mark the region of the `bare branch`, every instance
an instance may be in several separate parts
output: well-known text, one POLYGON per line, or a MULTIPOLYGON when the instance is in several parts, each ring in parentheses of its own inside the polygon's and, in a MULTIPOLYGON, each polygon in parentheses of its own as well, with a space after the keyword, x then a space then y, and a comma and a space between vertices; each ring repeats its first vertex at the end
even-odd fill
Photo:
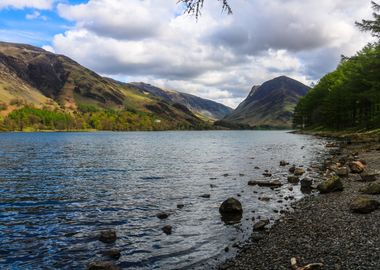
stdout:
MULTIPOLYGON (((204 4, 204 0, 178 0, 178 3, 182 3, 185 4, 186 8, 185 13, 192 14, 197 18, 201 15, 201 9, 202 9, 204 4)), ((222 11, 229 13, 227 14, 232 14, 232 10, 228 2, 228 0, 216 0, 222 3, 222 11)))

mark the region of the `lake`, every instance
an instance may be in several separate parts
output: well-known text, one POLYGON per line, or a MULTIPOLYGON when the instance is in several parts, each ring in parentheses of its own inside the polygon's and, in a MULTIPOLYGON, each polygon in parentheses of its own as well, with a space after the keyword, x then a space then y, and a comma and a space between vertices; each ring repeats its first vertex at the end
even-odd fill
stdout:
POLYGON ((279 218, 279 210, 291 210, 290 203, 304 196, 297 185, 290 191, 286 178, 288 167, 279 167, 280 160, 307 167, 317 164, 325 153, 323 140, 308 136, 292 134, 282 131, 188 131, 182 132, 141 132, 119 133, 108 132, 88 133, 0 133, 0 269, 85 269, 88 263, 95 260, 108 260, 104 252, 112 248, 121 249, 121 258, 116 262, 121 268, 136 269, 176 269, 211 268, 236 252, 236 246, 248 239, 255 219, 270 218, 272 223, 279 218), (218 209, 221 203, 229 197, 235 197, 241 201, 244 211, 241 223, 227 226, 221 219, 218 209), (272 179, 280 179, 284 184, 283 188, 272 190, 268 188, 247 185, 247 181, 264 179, 263 175, 264 169, 272 173, 272 179), (105 229, 116 229, 118 237, 114 244, 105 244, 98 240, 99 231, 105 229), (171 235, 164 234, 160 228, 168 224, 174 228, 171 235), (171 215, 164 221, 155 216, 161 212, 166 212, 171 215), (210 198, 202 198, 202 194, 210 194, 210 198), (176 204, 183 204, 184 208, 178 209, 176 204), (264 196, 271 200, 259 200, 264 196), (224 252, 228 245, 230 252, 224 252))

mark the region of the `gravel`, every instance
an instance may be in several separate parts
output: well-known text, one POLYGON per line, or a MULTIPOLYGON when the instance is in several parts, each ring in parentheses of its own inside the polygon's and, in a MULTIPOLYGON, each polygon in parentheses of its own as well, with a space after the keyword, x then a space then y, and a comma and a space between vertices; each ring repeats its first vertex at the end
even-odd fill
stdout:
MULTIPOLYGON (((290 260, 295 257, 300 267, 311 263, 324 263, 323 269, 355 269, 376 270, 380 269, 380 210, 367 214, 354 214, 348 209, 352 200, 362 193, 358 191, 369 183, 354 181, 355 175, 350 174, 349 178, 341 178, 344 186, 344 191, 325 194, 307 196, 293 205, 295 211, 284 215, 271 229, 261 233, 259 238, 256 231, 253 235, 251 241, 244 246, 236 257, 220 266, 221 269, 291 269, 290 260)), ((380 143, 375 143, 345 145, 336 152, 345 155, 354 152, 359 152, 359 158, 366 161, 369 169, 375 170, 380 169, 380 143)), ((380 195, 367 195, 370 197, 380 201, 380 195)), ((336 157, 338 160, 342 155, 336 157)))

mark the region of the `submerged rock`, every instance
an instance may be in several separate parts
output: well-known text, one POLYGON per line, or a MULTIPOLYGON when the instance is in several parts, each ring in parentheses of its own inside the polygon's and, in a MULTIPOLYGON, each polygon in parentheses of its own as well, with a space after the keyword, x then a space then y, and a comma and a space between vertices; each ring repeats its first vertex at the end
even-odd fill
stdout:
POLYGON ((367 186, 363 188, 360 190, 361 192, 366 194, 375 195, 380 194, 380 183, 376 182, 377 183, 371 183, 367 186))
POLYGON ((111 249, 106 251, 105 250, 104 255, 105 255, 113 259, 117 259, 116 260, 120 258, 121 254, 120 250, 118 249, 111 249))
POLYGON ((282 185, 282 184, 279 180, 267 181, 260 181, 252 180, 248 182, 248 185, 253 186, 257 185, 261 187, 275 187, 273 188, 281 187, 282 185))
POLYGON ((106 243, 114 243, 116 241, 117 237, 116 231, 111 229, 109 230, 105 230, 100 232, 99 239, 101 242, 106 243))
POLYGON ((224 201, 219 208, 219 211, 222 217, 222 220, 229 224, 236 223, 240 221, 242 217, 243 210, 242 205, 240 201, 236 199, 231 197, 224 201))
POLYGON ((172 233, 172 226, 170 225, 164 225, 166 226, 162 227, 162 231, 167 235, 173 234, 172 233))
POLYGON ((300 180, 298 176, 292 175, 287 177, 288 182, 294 184, 298 184, 300 180))
POLYGON ((201 195, 200 196, 200 197, 205 198, 209 198, 212 196, 209 194, 203 194, 201 195))
POLYGON ((289 162, 285 161, 286 160, 281 160, 280 162, 280 166, 284 166, 289 165, 289 162))
POLYGON ((268 172, 264 172, 263 175, 263 176, 267 177, 271 177, 272 175, 272 174, 268 172))
POLYGON ((181 203, 178 203, 177 206, 178 209, 182 209, 185 205, 181 203))
POLYGON ((103 261, 100 261, 96 262, 92 262, 88 265, 87 270, 120 270, 120 268, 111 262, 103 261))
POLYGON ((372 212, 379 208, 380 204, 379 202, 373 199, 366 197, 360 196, 362 197, 358 197, 352 201, 350 205, 350 209, 352 212, 365 214, 368 213, 372 212))
POLYGON ((167 219, 169 216, 170 215, 164 212, 160 212, 162 213, 158 213, 157 216, 156 214, 157 218, 162 219, 167 219))
POLYGON ((320 184, 317 187, 317 188, 322 194, 327 193, 341 191, 343 190, 343 185, 339 177, 335 176, 333 176, 328 179, 324 181, 320 184))

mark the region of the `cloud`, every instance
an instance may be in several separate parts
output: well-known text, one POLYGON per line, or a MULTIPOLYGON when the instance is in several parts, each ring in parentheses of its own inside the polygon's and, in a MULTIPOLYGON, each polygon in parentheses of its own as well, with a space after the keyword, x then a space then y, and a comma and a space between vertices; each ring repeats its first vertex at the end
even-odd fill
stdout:
POLYGON ((42 14, 38 11, 34 11, 34 12, 26 14, 25 18, 29 20, 40 19, 47 21, 45 20, 49 19, 45 16, 41 15, 42 14))
POLYGON ((0 0, 0 9, 7 8, 13 8, 17 9, 32 8, 42 10, 47 10, 52 9, 54 0, 0 0))
POLYGON ((253 85, 280 75, 288 75, 309 84, 333 69, 338 64, 341 54, 351 55, 369 41, 368 36, 358 31, 354 25, 354 21, 370 16, 370 4, 354 0, 322 0, 318 1, 280 0, 235 0, 232 4, 234 14, 230 16, 221 13, 219 1, 206 1, 200 21, 182 13, 181 7, 175 1, 159 0, 90 0, 86 3, 77 5, 59 4, 57 9, 60 16, 73 22, 75 26, 71 29, 54 37, 52 46, 56 52, 65 54, 86 66, 102 74, 126 81, 143 81, 165 87, 187 92, 235 106, 245 97, 253 85))

